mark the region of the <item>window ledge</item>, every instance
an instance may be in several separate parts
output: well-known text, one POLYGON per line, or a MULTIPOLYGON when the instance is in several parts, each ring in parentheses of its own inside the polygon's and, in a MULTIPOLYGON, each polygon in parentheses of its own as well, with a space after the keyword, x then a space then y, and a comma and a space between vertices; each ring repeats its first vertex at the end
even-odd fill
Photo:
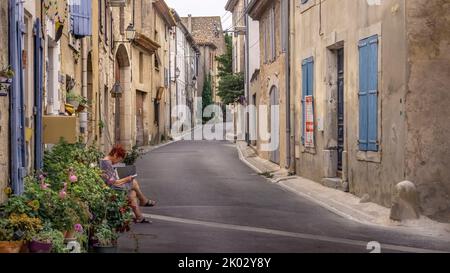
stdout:
POLYGON ((301 4, 298 6, 300 9, 300 13, 303 13, 307 11, 316 5, 316 0, 309 0, 307 3, 303 4, 299 3, 301 4))
POLYGON ((316 148, 313 148, 302 146, 302 153, 306 153, 314 155, 318 154, 317 153, 316 148))
POLYGON ((381 152, 372 152, 358 151, 357 154, 357 160, 359 161, 363 161, 377 163, 381 163, 381 152))

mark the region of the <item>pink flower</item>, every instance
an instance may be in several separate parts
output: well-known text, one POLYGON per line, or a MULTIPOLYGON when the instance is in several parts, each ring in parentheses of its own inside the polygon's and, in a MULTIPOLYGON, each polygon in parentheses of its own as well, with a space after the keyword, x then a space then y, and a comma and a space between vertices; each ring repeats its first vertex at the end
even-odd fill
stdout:
POLYGON ((44 180, 45 178, 45 176, 41 174, 39 177, 40 180, 44 180))
POLYGON ((83 228, 81 224, 76 224, 74 227, 75 231, 78 233, 82 233, 83 232, 83 228))
POLYGON ((62 199, 65 199, 67 195, 67 192, 64 190, 63 190, 59 193, 59 197, 62 199))
POLYGON ((69 178, 72 183, 74 183, 78 181, 78 180, 77 176, 73 175, 71 175, 70 178, 69 178))
POLYGON ((50 185, 45 183, 41 183, 40 187, 41 187, 42 190, 47 190, 48 189, 50 185))

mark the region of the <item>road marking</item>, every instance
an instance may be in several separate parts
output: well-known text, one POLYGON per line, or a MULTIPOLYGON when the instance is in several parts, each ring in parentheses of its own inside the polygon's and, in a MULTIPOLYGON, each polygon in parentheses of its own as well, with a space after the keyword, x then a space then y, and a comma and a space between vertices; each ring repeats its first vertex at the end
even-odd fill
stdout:
MULTIPOLYGON (((155 220, 194 225, 198 225, 215 228, 259 233, 289 237, 302 239, 319 241, 350 245, 355 246, 362 247, 362 250, 365 250, 369 242, 365 241, 356 240, 341 238, 310 234, 290 232, 278 230, 263 228, 236 225, 196 220, 173 217, 151 214, 144 214, 145 217, 154 219, 155 220)), ((448 252, 436 250, 404 246, 388 244, 382 244, 382 250, 386 249, 396 251, 418 253, 448 253, 448 252)))

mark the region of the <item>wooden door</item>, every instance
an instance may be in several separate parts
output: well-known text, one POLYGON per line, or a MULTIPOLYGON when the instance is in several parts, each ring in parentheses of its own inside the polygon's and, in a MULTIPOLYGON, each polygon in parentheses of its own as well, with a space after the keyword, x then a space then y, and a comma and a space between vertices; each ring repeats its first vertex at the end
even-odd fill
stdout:
POLYGON ((143 146, 144 144, 144 105, 145 93, 138 91, 136 93, 136 145, 139 146, 143 146))

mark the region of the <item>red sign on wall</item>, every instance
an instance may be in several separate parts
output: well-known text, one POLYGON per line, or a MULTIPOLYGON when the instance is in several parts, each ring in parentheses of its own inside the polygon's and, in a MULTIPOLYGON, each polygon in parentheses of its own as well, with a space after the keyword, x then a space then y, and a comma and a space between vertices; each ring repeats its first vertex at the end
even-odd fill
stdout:
POLYGON ((306 96, 305 99, 305 122, 304 127, 305 133, 304 131, 305 139, 305 147, 314 148, 315 143, 314 142, 314 107, 313 96, 306 96))

